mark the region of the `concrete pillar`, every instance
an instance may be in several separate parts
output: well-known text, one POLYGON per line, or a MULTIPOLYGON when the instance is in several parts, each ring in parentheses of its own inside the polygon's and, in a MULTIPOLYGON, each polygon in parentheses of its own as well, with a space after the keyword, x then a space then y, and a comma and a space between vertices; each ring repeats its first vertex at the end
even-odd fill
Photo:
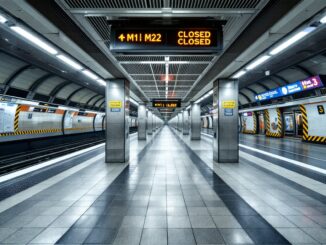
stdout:
POLYGON ((147 113, 147 133, 148 135, 152 135, 153 133, 153 116, 152 112, 148 110, 147 113))
POLYGON ((146 123, 147 119, 146 114, 146 108, 145 104, 139 104, 138 109, 138 140, 146 140, 146 123))
POLYGON ((190 131, 191 136, 191 140, 200 140, 201 138, 201 113, 200 104, 197 104, 192 102, 191 105, 190 113, 191 127, 191 133, 190 131))
POLYGON ((112 80, 107 83, 106 90, 106 135, 105 158, 106 163, 123 163, 129 161, 129 149, 130 145, 129 138, 129 95, 130 87, 129 81, 125 80, 112 80))
POLYGON ((184 110, 182 116, 183 114, 183 135, 189 135, 189 114, 188 110, 184 110))
POLYGON ((238 80, 220 79, 214 82, 213 103, 213 107, 214 111, 213 120, 214 135, 213 144, 213 157, 215 161, 223 163, 237 163, 239 160, 239 152, 238 117, 238 80))

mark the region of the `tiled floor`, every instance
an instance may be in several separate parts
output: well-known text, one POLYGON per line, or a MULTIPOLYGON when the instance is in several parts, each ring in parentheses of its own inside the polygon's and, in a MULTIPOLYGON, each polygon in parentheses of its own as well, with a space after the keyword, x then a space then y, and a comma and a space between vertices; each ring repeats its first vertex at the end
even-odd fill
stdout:
POLYGON ((86 244, 143 245, 222 244, 289 244, 285 237, 293 243, 326 243, 324 229, 326 221, 322 217, 326 211, 324 204, 312 199, 292 188, 284 186, 276 179, 249 165, 241 164, 215 169, 216 175, 198 155, 212 153, 205 143, 201 145, 193 145, 194 151, 190 152, 166 126, 148 147, 136 157, 145 144, 133 141, 131 145, 133 157, 130 165, 124 169, 124 165, 106 165, 102 159, 72 174, 43 190, 0 214, 0 244, 86 244), (293 204, 298 205, 294 209, 293 204))

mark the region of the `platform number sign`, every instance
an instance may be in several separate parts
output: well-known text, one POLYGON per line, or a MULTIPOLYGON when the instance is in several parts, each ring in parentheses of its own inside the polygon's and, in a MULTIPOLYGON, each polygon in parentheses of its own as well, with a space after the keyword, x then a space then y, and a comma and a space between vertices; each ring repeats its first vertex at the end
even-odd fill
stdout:
POLYGON ((318 113, 321 114, 325 114, 325 110, 323 105, 317 105, 318 113))

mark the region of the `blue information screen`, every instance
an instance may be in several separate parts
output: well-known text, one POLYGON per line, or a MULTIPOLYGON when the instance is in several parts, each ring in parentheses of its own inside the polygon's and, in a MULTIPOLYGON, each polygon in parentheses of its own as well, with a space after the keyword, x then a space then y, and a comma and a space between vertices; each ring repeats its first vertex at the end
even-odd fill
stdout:
POLYGON ((273 89, 263 93, 258 94, 255 96, 255 100, 258 101, 270 100, 271 99, 289 95, 317 88, 324 87, 324 85, 321 80, 320 76, 314 76, 306 79, 297 81, 288 85, 273 89))

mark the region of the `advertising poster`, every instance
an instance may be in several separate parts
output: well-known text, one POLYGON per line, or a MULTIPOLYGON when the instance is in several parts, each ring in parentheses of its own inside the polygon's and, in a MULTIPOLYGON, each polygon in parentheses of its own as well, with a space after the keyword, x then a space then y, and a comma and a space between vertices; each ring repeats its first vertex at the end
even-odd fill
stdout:
POLYGON ((251 133, 255 131, 254 124, 254 120, 255 120, 252 112, 246 112, 248 113, 243 113, 241 118, 242 120, 242 130, 245 134, 246 132, 249 133, 249 132, 251 133))
POLYGON ((269 128, 271 133, 278 133, 278 114, 276 109, 268 109, 270 122, 269 128))
POLYGON ((265 132, 265 125, 264 114, 259 114, 259 134, 264 134, 265 132))
POLYGON ((7 133, 14 132, 14 123, 17 104, 11 103, 0 103, 0 133, 7 133))
POLYGON ((285 131, 290 132, 294 132, 294 119, 292 114, 286 114, 285 113, 284 118, 285 131))

